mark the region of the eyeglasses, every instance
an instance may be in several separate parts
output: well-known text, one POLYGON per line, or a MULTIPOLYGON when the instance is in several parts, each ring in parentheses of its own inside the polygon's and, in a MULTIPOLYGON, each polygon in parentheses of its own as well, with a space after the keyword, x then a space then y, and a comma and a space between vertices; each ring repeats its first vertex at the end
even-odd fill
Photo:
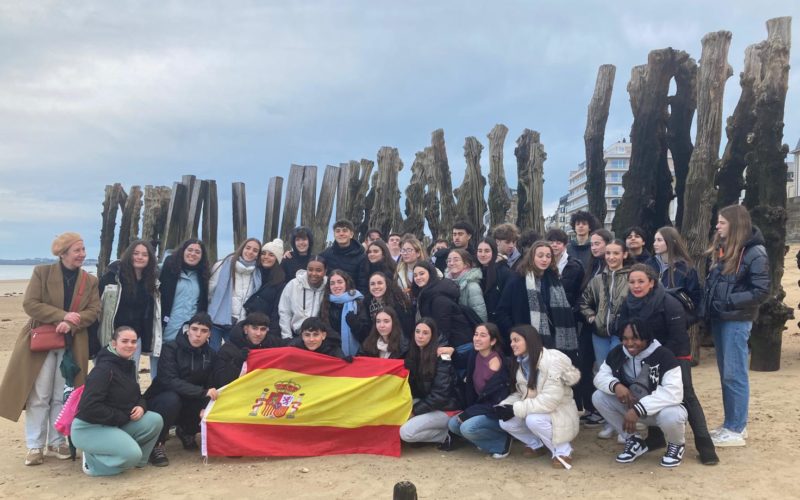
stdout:
POLYGON ((449 264, 452 263, 460 262, 463 260, 460 258, 449 258, 445 261, 449 264))
POLYGON ((417 251, 416 250, 412 248, 402 248, 400 253, 403 254, 413 253, 417 251))

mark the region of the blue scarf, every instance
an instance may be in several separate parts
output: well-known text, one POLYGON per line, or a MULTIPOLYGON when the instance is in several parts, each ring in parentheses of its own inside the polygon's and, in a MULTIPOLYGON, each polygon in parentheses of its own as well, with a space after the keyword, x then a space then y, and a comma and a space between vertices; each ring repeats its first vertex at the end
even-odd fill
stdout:
MULTIPOLYGON (((219 267, 219 275, 216 287, 208 305, 208 312, 212 319, 212 322, 217 325, 232 325, 232 295, 233 283, 231 273, 231 260, 234 256, 230 255, 223 260, 219 267)), ((254 269, 252 278, 251 291, 260 288, 261 274, 254 269)), ((256 261, 247 261, 240 257, 237 261, 248 267, 256 265, 256 261)))
POLYGON ((358 342, 353 336, 350 328, 346 320, 347 315, 351 312, 357 315, 357 300, 363 299, 363 295, 358 290, 351 290, 340 295, 329 294, 329 302, 343 305, 342 309, 340 329, 342 341, 342 350, 345 356, 354 356, 358 351, 360 346, 358 342))
POLYGON ((529 355, 527 354, 521 357, 518 356, 517 359, 519 366, 522 371, 525 378, 526 382, 529 381, 530 374, 529 371, 529 355))

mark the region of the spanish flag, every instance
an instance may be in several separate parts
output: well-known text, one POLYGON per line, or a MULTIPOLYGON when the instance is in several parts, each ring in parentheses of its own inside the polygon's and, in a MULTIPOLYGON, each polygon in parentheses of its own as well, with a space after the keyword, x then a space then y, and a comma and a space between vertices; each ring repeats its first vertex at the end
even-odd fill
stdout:
POLYGON ((400 456, 399 427, 408 420, 412 407, 407 371, 400 360, 357 357, 350 363, 337 358, 291 347, 252 350, 247 360, 247 373, 220 390, 218 398, 207 407, 202 423, 202 447, 204 456, 315 456, 337 454, 366 453, 393 456, 400 456))

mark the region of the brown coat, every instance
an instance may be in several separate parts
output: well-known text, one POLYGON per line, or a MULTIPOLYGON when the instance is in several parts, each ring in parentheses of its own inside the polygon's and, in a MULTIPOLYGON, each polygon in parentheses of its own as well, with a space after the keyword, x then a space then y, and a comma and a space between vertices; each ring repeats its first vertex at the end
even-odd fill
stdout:
MULTIPOLYGON (((30 325, 26 324, 20 333, 15 345, 0 388, 0 417, 15 421, 19 418, 47 354, 43 352, 31 352, 30 347, 30 325)), ((62 321, 67 311, 64 310, 63 277, 60 264, 36 266, 24 296, 23 307, 27 315, 40 324, 56 324, 62 321)), ((81 370, 75 381, 76 386, 83 384, 88 370, 88 338, 87 327, 97 319, 100 309, 97 278, 88 274, 82 299, 76 310, 81 316, 80 324, 73 328, 73 356, 81 370)), ((75 296, 79 292, 80 276, 75 285, 75 296)))

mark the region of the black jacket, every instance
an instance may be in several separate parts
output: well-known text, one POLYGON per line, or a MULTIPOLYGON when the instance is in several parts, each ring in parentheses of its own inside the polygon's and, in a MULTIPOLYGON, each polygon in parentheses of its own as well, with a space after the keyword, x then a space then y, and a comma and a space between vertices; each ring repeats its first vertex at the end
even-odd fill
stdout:
POLYGON ((636 263, 641 263, 646 264, 652 258, 653 258, 649 252, 646 249, 642 249, 642 253, 637 256, 633 257, 636 263))
POLYGON ((473 350, 468 353, 467 369, 463 387, 464 410, 459 417, 462 422, 470 418, 481 415, 485 415, 491 418, 497 418, 494 407, 506 398, 510 393, 510 376, 506 361, 500 353, 502 366, 487 382, 483 390, 480 394, 475 391, 473 376, 478 355, 477 351, 473 350))
POLYGON ((703 293, 696 270, 685 262, 681 261, 675 262, 672 266, 672 281, 670 278, 670 273, 669 269, 662 270, 656 255, 647 260, 647 264, 659 273, 661 284, 667 289, 681 289, 685 291, 697 308, 700 304, 703 293))
POLYGON ((156 378, 146 392, 144 396, 148 399, 164 392, 172 391, 178 394, 181 398, 196 399, 205 399, 208 388, 213 387, 211 380, 212 367, 215 354, 206 342, 200 347, 192 347, 185 332, 180 332, 174 341, 164 344, 158 364, 158 370, 156 378))
MULTIPOLYGON (((313 352, 330 356, 349 361, 352 361, 352 358, 346 358, 341 348, 341 339, 335 335, 328 334, 325 340, 324 339, 319 348, 313 352)), ((291 346, 308 351, 308 350, 300 336, 292 341, 291 346)))
POLYGON ((561 281, 565 291, 568 301, 573 308, 577 311, 577 307, 582 291, 582 284, 584 279, 585 273, 584 267, 578 259, 574 258, 568 253, 568 260, 561 274, 561 281))
POLYGON ((274 280, 265 275, 262 269, 262 286, 250 296, 245 302, 244 307, 247 313, 260 312, 266 314, 273 323, 277 324, 279 320, 279 304, 281 295, 286 283, 285 279, 274 280))
POLYGON ((438 410, 444 411, 460 409, 460 406, 455 387, 456 378, 452 362, 437 358, 435 374, 433 378, 429 380, 424 379, 415 367, 412 366, 407 358, 405 365, 409 370, 409 384, 413 398, 418 400, 413 406, 413 415, 419 415, 438 410))
MULTIPOLYGON (((503 291, 510 279, 513 272, 504 262, 494 263, 496 275, 494 285, 488 289, 483 291, 484 301, 486 305, 488 321, 496 324, 498 323, 497 312, 498 304, 503 291)), ((482 285, 486 278, 487 268, 482 266, 481 268, 483 275, 482 285)))
POLYGON ((574 240, 567 245, 567 252, 570 257, 574 258, 580 262, 587 273, 591 268, 591 259, 592 255, 591 252, 590 241, 582 245, 579 244, 574 240))
MULTIPOLYGON (((405 335, 401 336, 399 351, 395 352, 390 352, 388 359, 405 359, 410 346, 409 339, 405 335)), ((364 351, 364 344, 363 342, 357 355, 359 356, 372 357, 379 357, 368 353, 364 351)))
POLYGON ((703 298, 701 302, 701 317, 712 320, 737 321, 752 321, 756 318, 759 305, 767 299, 770 287, 769 263, 762 235, 757 228, 753 228, 752 236, 745 244, 737 271, 732 274, 722 274, 723 266, 721 262, 717 265, 712 267, 706 280, 703 298))
POLYGON ((251 349, 258 349, 284 346, 279 333, 275 335, 269 333, 260 344, 252 344, 243 332, 243 320, 232 327, 228 340, 217 353, 212 364, 211 386, 217 388, 224 386, 235 380, 239 377, 243 365, 251 349))
MULTIPOLYGON (((660 285, 650 292, 653 301, 652 308, 648 308, 647 317, 638 318, 644 322, 644 326, 662 346, 671 351, 675 357, 685 358, 691 355, 690 339, 687 330, 688 326, 686 313, 681 303, 660 285)), ((618 337, 622 337, 622 325, 631 318, 631 312, 629 308, 629 302, 633 296, 629 295, 621 307, 616 322, 615 330, 618 337)))
MULTIPOLYGON (((415 314, 416 311, 411 306, 405 307, 401 304, 394 304, 392 306, 398 316, 401 325, 401 329, 405 337, 410 340, 413 336, 416 321, 415 314)), ((374 322, 374 316, 372 312, 375 308, 380 308, 377 305, 373 306, 375 299, 371 296, 367 296, 364 301, 364 308, 369 312, 370 318, 370 329, 374 322)))
MULTIPOLYGON (((352 323, 348 323, 353 336, 359 344, 365 340, 371 328, 371 320, 366 306, 363 300, 360 299, 356 301, 357 305, 357 311, 353 316, 352 323)), ((340 304, 331 302, 329 305, 328 318, 322 318, 322 320, 327 322, 331 330, 341 338, 341 322, 342 318, 343 304, 340 304)))
POLYGON ((362 294, 366 296, 368 292, 369 265, 363 246, 352 238, 348 247, 342 248, 335 242, 329 247, 324 250, 320 255, 325 260, 328 273, 338 269, 345 271, 353 280, 356 287, 362 294))
POLYGON ((116 427, 127 424, 130 420, 131 410, 136 406, 140 406, 146 410, 145 401, 141 394, 136 377, 134 361, 130 359, 125 359, 103 348, 98 353, 95 359, 95 366, 88 375, 85 384, 84 391, 81 397, 76 417, 88 423, 116 427))
POLYGON ((292 230, 290 234, 289 239, 292 250, 292 254, 291 258, 284 258, 281 262, 281 266, 284 270, 285 274, 284 278, 286 283, 295 278, 298 270, 305 270, 311 255, 314 241, 312 232, 310 228, 301 226, 292 230), (300 255, 295 243, 296 234, 301 227, 308 234, 309 242, 309 251, 304 255, 300 255))
POLYGON ((438 328, 440 343, 455 347, 471 342, 473 333, 468 320, 464 314, 459 303, 460 292, 458 284, 454 281, 447 279, 438 279, 431 277, 432 283, 421 289, 417 301, 418 312, 421 317, 430 317, 435 320, 438 328))
MULTIPOLYGON (((162 318, 169 318, 173 305, 178 281, 180 277, 180 272, 175 273, 172 268, 172 261, 177 257, 174 255, 169 255, 163 262, 159 279, 160 283, 159 289, 161 302, 162 318)), ((200 291, 197 308, 197 312, 206 312, 208 308, 208 281, 203 279, 202 272, 198 270, 198 279, 200 287, 200 291)))

